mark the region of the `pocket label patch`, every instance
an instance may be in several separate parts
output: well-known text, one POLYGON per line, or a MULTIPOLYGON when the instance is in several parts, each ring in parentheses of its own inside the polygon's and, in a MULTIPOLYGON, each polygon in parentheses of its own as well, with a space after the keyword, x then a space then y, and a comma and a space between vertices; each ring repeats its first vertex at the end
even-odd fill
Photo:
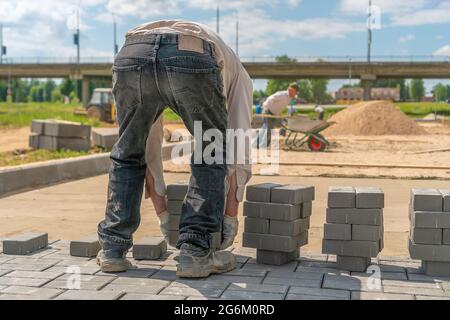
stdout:
POLYGON ((178 39, 179 41, 178 45, 178 49, 184 51, 188 51, 195 52, 203 54, 204 53, 203 40, 197 37, 192 36, 188 35, 179 35, 178 39))

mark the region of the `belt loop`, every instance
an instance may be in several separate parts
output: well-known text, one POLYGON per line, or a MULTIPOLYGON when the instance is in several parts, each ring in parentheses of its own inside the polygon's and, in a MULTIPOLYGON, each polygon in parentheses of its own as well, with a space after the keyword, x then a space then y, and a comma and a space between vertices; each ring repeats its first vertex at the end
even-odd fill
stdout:
POLYGON ((152 62, 155 63, 156 63, 156 59, 157 55, 160 45, 162 36, 161 34, 157 34, 157 35, 153 52, 152 58, 152 62))

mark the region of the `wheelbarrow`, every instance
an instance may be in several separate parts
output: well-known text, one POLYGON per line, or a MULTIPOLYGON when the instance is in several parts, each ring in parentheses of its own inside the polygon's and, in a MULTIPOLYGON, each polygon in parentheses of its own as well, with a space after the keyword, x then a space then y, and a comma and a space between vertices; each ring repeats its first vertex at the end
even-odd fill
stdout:
POLYGON ((311 151, 316 152, 321 152, 326 150, 330 144, 328 140, 322 135, 319 133, 336 123, 334 122, 329 122, 322 120, 311 120, 306 116, 296 115, 282 119, 281 124, 282 128, 280 133, 285 136, 285 146, 290 150, 298 150, 306 143, 311 151))

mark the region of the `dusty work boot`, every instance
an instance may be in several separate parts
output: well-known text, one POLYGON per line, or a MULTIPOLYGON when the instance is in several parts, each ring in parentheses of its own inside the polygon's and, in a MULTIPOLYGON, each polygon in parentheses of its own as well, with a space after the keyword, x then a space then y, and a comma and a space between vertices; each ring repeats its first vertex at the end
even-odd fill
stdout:
POLYGON ((96 262, 100 267, 103 272, 109 273, 124 272, 130 269, 135 269, 136 267, 132 265, 132 264, 127 258, 126 260, 125 253, 123 257, 124 258, 107 258, 104 253, 102 249, 98 254, 96 258, 96 262))
POLYGON ((236 264, 236 258, 230 251, 217 251, 215 252, 210 249, 203 249, 187 243, 185 243, 181 246, 177 269, 177 277, 196 278, 208 277, 208 275, 228 272, 234 269, 236 264))

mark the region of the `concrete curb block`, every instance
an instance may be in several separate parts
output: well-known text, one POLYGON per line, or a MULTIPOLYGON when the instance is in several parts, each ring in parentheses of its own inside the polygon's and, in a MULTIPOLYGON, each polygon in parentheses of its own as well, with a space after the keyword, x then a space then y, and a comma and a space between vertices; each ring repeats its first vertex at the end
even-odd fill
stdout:
MULTIPOLYGON (((111 164, 110 157, 110 153, 98 154, 74 158, 54 160, 17 166, 12 167, 0 168, 0 197, 10 194, 45 186, 70 180, 76 180, 108 173, 111 164)), ((163 161, 169 160, 171 155, 172 149, 176 146, 181 147, 185 144, 193 144, 193 142, 184 142, 177 144, 172 144, 163 146, 162 155, 163 153, 163 161)))

